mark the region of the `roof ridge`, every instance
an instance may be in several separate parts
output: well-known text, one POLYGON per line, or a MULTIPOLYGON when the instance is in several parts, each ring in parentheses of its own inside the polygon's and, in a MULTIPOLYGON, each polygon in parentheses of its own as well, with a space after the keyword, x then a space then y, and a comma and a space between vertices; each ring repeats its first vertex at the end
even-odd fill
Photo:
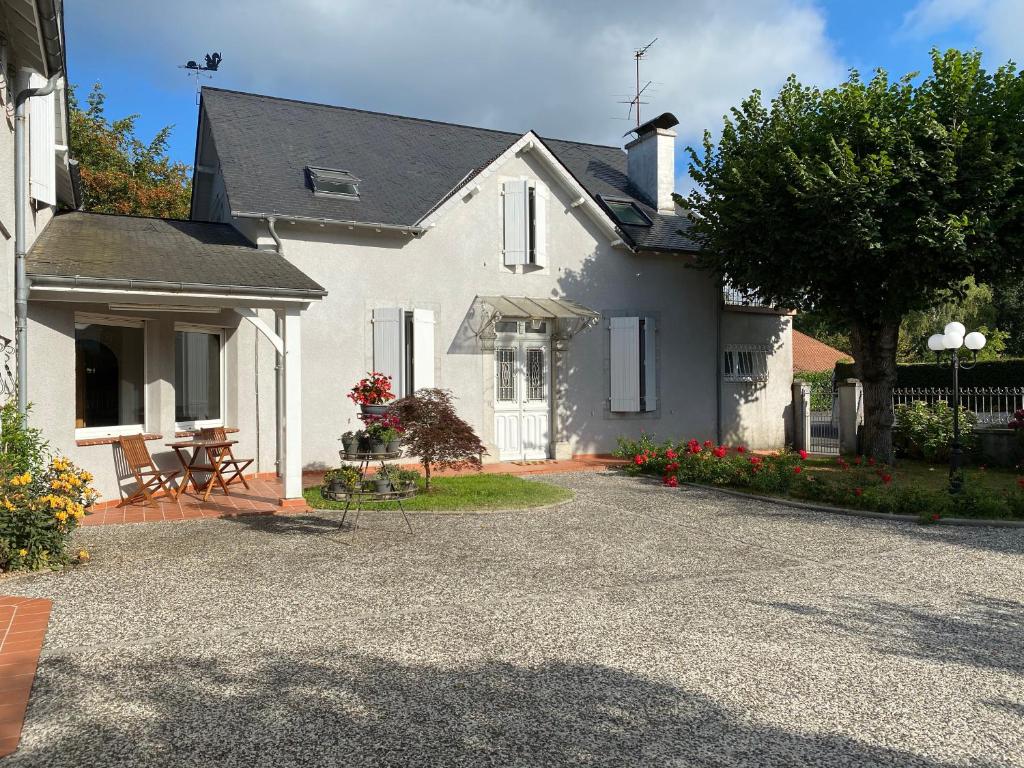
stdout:
POLYGON ((257 98, 359 113, 429 124, 463 128, 508 136, 519 137, 531 132, 547 140, 576 145, 597 147, 622 151, 620 146, 544 136, 532 129, 519 133, 512 131, 476 126, 463 123, 425 118, 380 111, 277 96, 211 86, 202 86, 202 91, 221 92, 253 97, 257 98))

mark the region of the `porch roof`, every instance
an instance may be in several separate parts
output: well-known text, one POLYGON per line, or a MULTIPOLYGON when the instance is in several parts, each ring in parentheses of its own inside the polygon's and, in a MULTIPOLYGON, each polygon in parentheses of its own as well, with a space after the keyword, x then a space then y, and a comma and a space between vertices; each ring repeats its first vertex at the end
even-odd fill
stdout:
POLYGON ((323 298, 327 291, 275 251, 256 249, 230 224, 211 223, 79 212, 57 215, 38 238, 27 256, 27 270, 34 290, 59 287, 86 290, 116 290, 141 293, 256 296, 309 301, 323 298))
POLYGON ((492 308, 494 313, 502 318, 540 320, 562 319, 590 321, 600 317, 600 313, 567 299, 496 296, 482 296, 478 299, 492 308))

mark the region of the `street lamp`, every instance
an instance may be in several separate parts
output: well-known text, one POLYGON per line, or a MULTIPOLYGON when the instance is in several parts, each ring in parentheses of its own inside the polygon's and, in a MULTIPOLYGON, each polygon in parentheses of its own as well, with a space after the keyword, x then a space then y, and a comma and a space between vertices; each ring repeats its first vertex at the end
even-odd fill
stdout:
POLYGON ((949 476, 949 486, 951 494, 959 492, 962 486, 962 449, 960 441, 959 416, 960 399, 959 394, 959 370, 973 368, 977 361, 977 354, 986 344, 986 337, 978 331, 967 333, 963 323, 953 321, 947 324, 942 333, 933 334, 928 340, 928 346, 936 355, 936 363, 942 366, 941 353, 948 350, 951 354, 950 365, 953 372, 953 437, 951 446, 949 476), (961 362, 959 352, 963 346, 972 352, 972 360, 970 364, 961 362))

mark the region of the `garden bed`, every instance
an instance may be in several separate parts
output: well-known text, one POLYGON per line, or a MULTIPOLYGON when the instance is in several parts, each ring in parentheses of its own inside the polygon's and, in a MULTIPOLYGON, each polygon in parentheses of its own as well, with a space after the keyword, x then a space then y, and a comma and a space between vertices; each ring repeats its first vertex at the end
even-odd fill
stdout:
MULTIPOLYGON (((569 500, 574 495, 568 489, 535 480, 526 480, 509 474, 477 474, 452 477, 438 477, 431 480, 431 490, 426 492, 421 481, 419 493, 402 501, 405 511, 452 511, 456 512, 519 509, 549 505, 569 500)), ((309 506, 314 508, 344 510, 346 502, 323 499, 319 485, 305 489, 304 495, 309 506)), ((383 510, 398 509, 397 502, 374 502, 368 509, 383 510)))
POLYGON ((618 455, 628 460, 627 473, 657 476, 667 486, 690 483, 731 489, 757 495, 894 515, 912 515, 922 522, 935 522, 948 518, 1006 520, 1024 520, 1024 479, 1013 472, 978 467, 965 472, 962 492, 954 495, 948 492, 948 478, 946 468, 917 461, 905 461, 892 466, 883 466, 862 457, 827 459, 810 459, 805 452, 755 455, 740 446, 728 447, 708 442, 666 443, 657 444, 645 437, 639 441, 621 440, 618 455))

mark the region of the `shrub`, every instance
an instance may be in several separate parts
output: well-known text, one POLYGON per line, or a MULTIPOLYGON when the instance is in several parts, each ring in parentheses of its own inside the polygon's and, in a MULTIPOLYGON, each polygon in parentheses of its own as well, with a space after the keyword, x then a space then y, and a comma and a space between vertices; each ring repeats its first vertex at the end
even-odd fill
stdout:
POLYGON ((61 456, 47 457, 47 447, 38 430, 26 426, 13 403, 8 403, 0 409, 0 434, 2 438, 2 452, 0 456, 0 571, 56 567, 67 563, 70 559, 67 548, 71 533, 98 495, 90 485, 92 476, 61 456))
MULTIPOLYGON (((895 406, 896 422, 893 437, 897 454, 911 458, 920 458, 932 463, 943 462, 949 459, 953 430, 953 410, 944 400, 932 404, 916 401, 909 404, 895 406)), ((978 442, 974 430, 976 418, 974 413, 960 406, 961 445, 965 451, 972 451, 978 442)))
POLYGON ((399 419, 404 428, 404 442, 410 453, 418 457, 424 469, 425 489, 429 491, 432 468, 480 468, 486 449, 470 425, 460 418, 455 410, 451 393, 444 389, 424 388, 391 404, 389 412, 399 419))

